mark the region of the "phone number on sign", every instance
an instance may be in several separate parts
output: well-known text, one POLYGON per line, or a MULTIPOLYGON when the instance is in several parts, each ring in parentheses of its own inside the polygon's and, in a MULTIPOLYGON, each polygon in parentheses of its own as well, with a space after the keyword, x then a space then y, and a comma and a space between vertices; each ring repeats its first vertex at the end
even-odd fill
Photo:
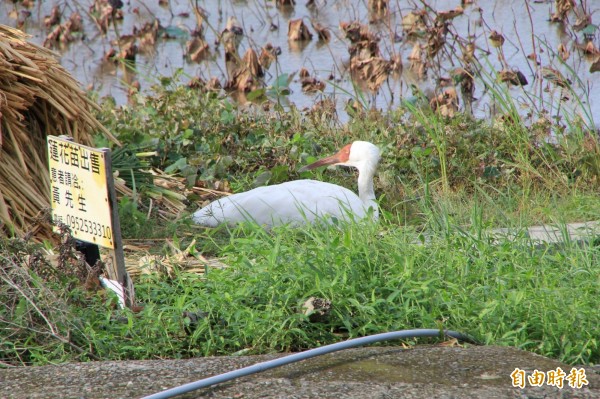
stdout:
POLYGON ((110 227, 102 224, 75 216, 70 215, 66 215, 66 224, 74 230, 85 233, 94 235, 105 239, 112 240, 112 232, 110 227))

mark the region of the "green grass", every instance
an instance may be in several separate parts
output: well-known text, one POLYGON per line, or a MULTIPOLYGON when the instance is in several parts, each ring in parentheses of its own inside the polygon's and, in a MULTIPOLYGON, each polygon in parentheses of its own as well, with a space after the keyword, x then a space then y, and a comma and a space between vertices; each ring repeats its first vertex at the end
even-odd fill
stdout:
MULTIPOLYGON (((598 301, 600 294, 600 245, 568 242, 560 246, 539 245, 522 234, 511 240, 494 241, 487 236, 482 204, 472 209, 469 226, 455 224, 451 215, 435 209, 428 213, 428 229, 424 231, 385 218, 378 224, 367 223, 298 229, 280 227, 268 233, 256 226, 246 225, 233 230, 193 228, 199 252, 221 256, 228 267, 223 269, 210 268, 205 276, 177 271, 174 276, 144 276, 136 281, 137 300, 146 306, 139 314, 117 309, 115 298, 87 294, 76 288, 61 291, 54 281, 39 289, 40 279, 33 277, 26 286, 38 292, 38 308, 23 299, 17 308, 18 321, 29 320, 18 329, 12 324, 4 324, 9 307, 0 312, 0 325, 12 335, 3 341, 1 361, 16 364, 41 364, 71 360, 112 359, 186 358, 196 356, 271 353, 303 350, 354 337, 401 329, 422 328, 446 328, 469 334, 486 344, 513 346, 555 358, 571 364, 600 362, 600 343, 596 334, 598 301), (323 322, 310 322, 301 305, 310 297, 324 298, 333 304, 329 318, 323 322), (54 332, 39 318, 43 314, 48 318, 54 332), (195 324, 184 312, 199 315, 195 324)), ((420 340, 407 343, 431 342, 420 340)))
MULTIPOLYGON (((369 140, 382 147, 383 156, 375 186, 383 209, 405 223, 418 225, 424 223, 422 198, 428 196, 426 204, 452 209, 459 214, 474 201, 485 203, 486 218, 502 225, 518 223, 537 224, 555 220, 577 221, 594 215, 598 207, 594 199, 600 177, 600 147, 594 134, 576 121, 570 121, 568 132, 542 123, 526 126, 520 118, 512 117, 499 118, 489 123, 460 114, 451 119, 444 118, 428 109, 407 104, 387 114, 370 113, 352 120, 344 127, 336 127, 308 117, 294 109, 267 114, 257 111, 241 111, 229 100, 177 86, 156 89, 156 95, 151 97, 137 96, 133 104, 116 109, 109 103, 99 115, 100 120, 134 151, 156 151, 158 156, 143 159, 146 164, 185 177, 190 186, 200 181, 209 185, 216 181, 227 181, 235 192, 247 190, 257 184, 273 184, 299 178, 313 177, 356 188, 355 172, 343 168, 299 175, 296 171, 315 157, 329 154, 352 140, 369 140)), ((494 92, 505 102, 509 113, 516 107, 506 89, 496 87, 494 92)), ((138 179, 136 195, 143 199, 147 184, 134 174, 123 170, 121 176, 133 176, 138 179)), ((195 210, 194 196, 190 196, 190 211, 195 210)), ((146 213, 143 200, 138 209, 142 215, 146 213)), ((135 219, 137 213, 130 209, 129 214, 135 219)))
POLYGON ((145 277, 136 284, 137 299, 147 305, 139 315, 106 310, 98 317, 95 306, 84 311, 88 344, 100 358, 133 358, 178 357, 296 351, 336 342, 342 339, 401 329, 442 327, 470 334, 487 344, 514 346, 574 364, 600 361, 600 344, 596 332, 600 281, 598 274, 600 246, 568 244, 561 247, 539 246, 523 236, 493 244, 478 224, 464 230, 451 224, 425 239, 413 229, 384 221, 380 225, 362 224, 339 227, 298 229, 279 228, 269 234, 254 226, 245 226, 226 234, 199 236, 206 245, 215 246, 229 267, 224 269, 209 269, 206 279, 180 272, 173 280, 157 277, 145 277), (329 319, 323 323, 311 323, 302 312, 302 304, 312 296, 330 300, 333 306, 329 319), (190 321, 182 316, 185 311, 203 313, 188 335, 183 331, 190 321), (122 323, 114 323, 108 315, 122 313, 128 318, 122 323))

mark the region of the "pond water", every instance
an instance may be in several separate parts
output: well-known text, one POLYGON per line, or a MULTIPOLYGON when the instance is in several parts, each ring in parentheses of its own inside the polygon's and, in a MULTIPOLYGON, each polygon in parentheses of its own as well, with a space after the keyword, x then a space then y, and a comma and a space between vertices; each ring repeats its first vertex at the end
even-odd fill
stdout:
MULTIPOLYGON (((76 40, 56 47, 62 63, 81 83, 83 87, 97 91, 101 97, 112 96, 118 104, 126 104, 129 84, 138 81, 142 91, 150 88, 160 76, 171 76, 180 69, 183 83, 197 76, 206 81, 215 76, 223 86, 228 80, 223 44, 216 44, 230 17, 236 17, 244 33, 238 50, 241 57, 249 47, 259 52, 266 42, 280 48, 281 53, 265 73, 265 86, 273 85, 281 74, 295 74, 285 99, 301 109, 310 108, 321 99, 330 98, 335 102, 339 119, 344 122, 348 117, 343 107, 349 99, 357 98, 360 85, 354 84, 348 71, 350 42, 340 28, 340 23, 356 21, 366 25, 377 36, 381 57, 388 60, 398 55, 404 65, 401 74, 391 73, 376 93, 365 91, 361 98, 371 107, 386 110, 396 107, 402 99, 412 99, 415 86, 430 96, 440 93, 439 78, 450 77, 451 71, 460 66, 461 53, 455 41, 428 62, 426 75, 421 77, 408 61, 416 40, 403 29, 402 22, 413 10, 447 11, 461 5, 460 1, 421 1, 389 0, 388 11, 380 18, 370 10, 369 3, 378 1, 324 0, 297 0, 294 6, 278 7, 279 0, 180 0, 143 2, 138 0, 125 0, 122 10, 123 18, 103 34, 90 16, 90 8, 94 2, 89 0, 33 1, 28 9, 20 2, 0 1, 0 24, 19 26, 32 36, 31 41, 42 44, 52 29, 45 26, 44 19, 57 5, 63 14, 63 23, 76 10, 82 17, 84 34, 74 34, 76 40), (118 49, 114 41, 116 35, 130 35, 145 24, 156 19, 170 38, 160 33, 155 45, 141 49, 135 57, 135 72, 103 58, 109 49, 118 49), (194 3, 204 12, 203 32, 210 51, 202 61, 194 62, 185 56, 186 44, 197 25, 193 10, 194 3), (288 21, 301 18, 313 34, 312 40, 303 42, 288 41, 288 21), (310 74, 326 84, 324 90, 313 93, 304 93, 298 71, 305 67, 310 74), (317 23, 329 30, 331 36, 329 41, 319 41, 312 23, 317 23)), ((464 12, 449 21, 448 43, 456 37, 471 41, 477 46, 474 54, 489 75, 504 68, 521 72, 528 82, 527 86, 512 86, 508 89, 513 98, 522 99, 524 112, 538 114, 542 109, 555 116, 562 109, 574 109, 582 114, 585 121, 600 117, 600 96, 591 94, 597 91, 600 73, 590 74, 590 66, 597 58, 584 55, 578 48, 584 42, 583 33, 572 28, 578 17, 584 14, 580 8, 569 12, 566 23, 552 23, 548 20, 558 5, 553 1, 482 0, 463 5, 464 12), (571 81, 574 92, 566 96, 564 89, 541 80, 539 67, 550 67, 560 72, 571 81), (488 38, 493 30, 501 32, 505 39, 502 49, 504 61, 488 38), (561 43, 570 55, 561 63, 558 48, 561 43), (540 66, 526 56, 536 52, 540 66)), ((476 117, 491 117, 496 109, 484 87, 476 81, 472 109, 476 117)), ((597 18, 600 2, 588 1, 586 13, 597 18)), ((588 29, 592 43, 598 48, 598 33, 592 26, 588 29)), ((427 37, 419 40, 426 45, 427 37)), ((459 107, 465 109, 464 100, 459 107)))

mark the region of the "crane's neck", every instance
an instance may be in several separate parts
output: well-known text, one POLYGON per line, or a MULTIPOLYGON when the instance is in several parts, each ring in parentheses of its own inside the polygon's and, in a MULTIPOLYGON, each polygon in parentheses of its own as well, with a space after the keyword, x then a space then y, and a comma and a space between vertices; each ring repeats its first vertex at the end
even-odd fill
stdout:
POLYGON ((375 174, 376 167, 368 164, 363 167, 359 168, 358 185, 358 193, 359 197, 367 209, 371 207, 373 209, 373 213, 374 219, 378 219, 379 212, 378 205, 376 201, 376 196, 375 196, 373 179, 375 174))

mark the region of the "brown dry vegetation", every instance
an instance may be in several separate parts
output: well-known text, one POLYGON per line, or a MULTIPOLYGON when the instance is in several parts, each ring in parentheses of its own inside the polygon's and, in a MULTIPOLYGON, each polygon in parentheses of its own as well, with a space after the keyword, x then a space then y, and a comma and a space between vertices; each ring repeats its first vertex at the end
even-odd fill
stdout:
POLYGON ((78 143, 91 144, 92 133, 101 133, 117 144, 117 139, 95 119, 91 110, 98 106, 88 99, 77 81, 57 62, 56 53, 27 41, 27 36, 19 30, 0 25, 0 225, 5 234, 33 235, 40 239, 51 237, 51 227, 45 215, 49 205, 49 177, 47 172, 46 135, 69 135, 78 143))

